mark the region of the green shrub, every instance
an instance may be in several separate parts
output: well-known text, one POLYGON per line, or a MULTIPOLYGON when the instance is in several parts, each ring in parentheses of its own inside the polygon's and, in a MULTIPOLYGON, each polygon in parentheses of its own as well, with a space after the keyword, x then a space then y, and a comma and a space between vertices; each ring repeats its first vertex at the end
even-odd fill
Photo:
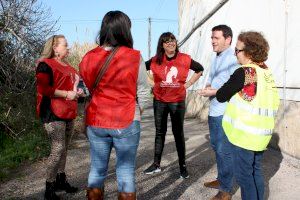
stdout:
POLYGON ((25 160, 26 161, 32 162, 45 156, 49 154, 49 144, 45 136, 40 129, 35 132, 32 132, 21 137, 17 139, 13 139, 6 136, 2 136, 1 140, 4 140, 4 144, 0 153, 0 181, 7 179, 11 171, 22 164, 25 160))
POLYGON ((0 96, 0 163, 0 180, 2 181, 9 177, 9 172, 19 166, 25 161, 32 162, 49 154, 50 149, 48 140, 42 128, 41 124, 35 115, 35 95, 30 92, 25 92, 21 94, 17 94, 11 92, 7 93, 2 93, 0 96))

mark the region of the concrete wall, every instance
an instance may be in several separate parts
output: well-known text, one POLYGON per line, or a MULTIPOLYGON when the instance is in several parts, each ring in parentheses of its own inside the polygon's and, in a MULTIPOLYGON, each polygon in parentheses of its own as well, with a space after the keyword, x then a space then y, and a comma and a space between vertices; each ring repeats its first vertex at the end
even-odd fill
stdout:
POLYGON ((281 103, 276 120, 276 123, 272 139, 270 146, 281 151, 299 159, 300 159, 300 134, 299 136, 300 130, 300 102, 292 101, 286 101, 284 107, 284 103, 282 100, 281 103))

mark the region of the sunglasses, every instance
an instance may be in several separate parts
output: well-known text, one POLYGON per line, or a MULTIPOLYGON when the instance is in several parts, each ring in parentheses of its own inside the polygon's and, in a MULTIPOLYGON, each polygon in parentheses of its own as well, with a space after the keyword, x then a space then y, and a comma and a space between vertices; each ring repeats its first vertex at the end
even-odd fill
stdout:
POLYGON ((243 49, 239 49, 235 48, 235 55, 236 55, 241 52, 245 50, 243 49))

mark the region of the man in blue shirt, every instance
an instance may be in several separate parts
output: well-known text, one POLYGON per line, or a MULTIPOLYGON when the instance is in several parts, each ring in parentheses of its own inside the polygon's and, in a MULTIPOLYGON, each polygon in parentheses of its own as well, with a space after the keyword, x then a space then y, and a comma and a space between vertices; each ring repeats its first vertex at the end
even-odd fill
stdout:
POLYGON ((210 142, 212 147, 215 152, 217 165, 218 174, 216 180, 204 183, 204 186, 212 188, 219 189, 219 193, 210 200, 224 200, 231 199, 231 195, 230 193, 232 189, 233 179, 233 172, 231 152, 229 142, 222 127, 222 119, 225 111, 226 103, 222 103, 218 102, 215 96, 215 91, 221 87, 229 79, 231 74, 236 70, 238 66, 236 57, 234 55, 234 50, 230 47, 232 40, 232 29, 226 25, 219 25, 212 28, 212 36, 211 36, 213 51, 217 53, 213 58, 212 64, 207 83, 206 88, 198 91, 200 95, 205 96, 210 98, 210 103, 208 121, 210 136, 210 142))

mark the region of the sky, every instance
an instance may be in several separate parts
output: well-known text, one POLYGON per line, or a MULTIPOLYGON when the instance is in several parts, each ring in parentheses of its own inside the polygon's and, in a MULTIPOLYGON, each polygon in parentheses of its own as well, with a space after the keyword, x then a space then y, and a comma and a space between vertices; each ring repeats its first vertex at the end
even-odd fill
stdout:
POLYGON ((178 4, 177 0, 38 0, 51 10, 53 20, 59 19, 57 24, 59 28, 56 34, 64 34, 71 46, 75 42, 83 43, 85 42, 94 43, 97 35, 100 29, 102 19, 107 12, 113 10, 119 10, 127 14, 131 20, 132 24, 132 29, 131 29, 134 42, 134 48, 141 51, 143 57, 146 61, 148 58, 148 18, 152 18, 151 29, 151 57, 155 55, 158 39, 162 32, 171 31, 178 39, 178 4))

